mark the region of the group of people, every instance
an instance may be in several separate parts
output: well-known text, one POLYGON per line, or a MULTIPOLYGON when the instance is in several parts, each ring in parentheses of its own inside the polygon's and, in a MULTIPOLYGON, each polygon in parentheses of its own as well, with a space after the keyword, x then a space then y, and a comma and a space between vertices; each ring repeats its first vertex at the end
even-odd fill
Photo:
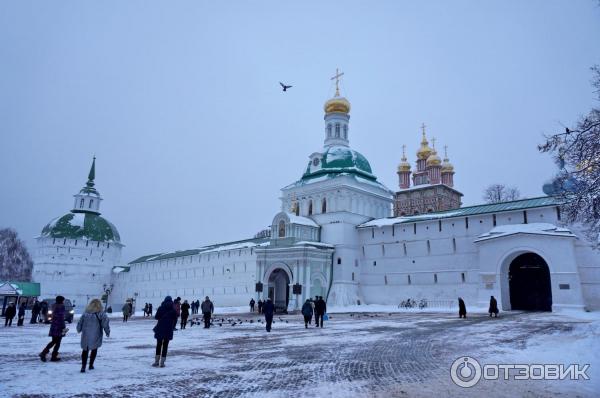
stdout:
POLYGON ((198 312, 200 308, 201 305, 200 300, 195 300, 197 301, 192 301, 191 305, 190 303, 191 309, 191 314, 198 314, 198 312))
POLYGON ((153 312, 153 307, 152 303, 145 303, 143 310, 144 316, 145 317, 151 317, 153 312))
POLYGON ((323 327, 323 323, 326 312, 327 307, 325 302, 322 296, 315 296, 315 300, 307 299, 304 304, 301 311, 304 318, 305 327, 306 329, 311 322, 314 314, 314 323, 316 327, 323 327))
MULTIPOLYGON (((25 302, 21 302, 19 306, 18 311, 15 303, 10 303, 5 310, 5 327, 8 327, 12 326, 13 320, 16 315, 17 319, 17 326, 23 326, 24 324, 26 314, 27 306, 25 302)), ((43 322, 47 314, 48 310, 48 303, 44 301, 40 302, 36 300, 33 305, 31 311, 31 318, 30 323, 35 324, 39 322, 43 322)))
POLYGON ((253 298, 250 301, 249 305, 250 307, 250 312, 255 312, 255 307, 259 314, 263 313, 263 309, 266 302, 266 300, 264 301, 260 299, 259 299, 257 303, 253 298))
MULTIPOLYGON (((499 312, 497 301, 494 296, 490 296, 490 301, 488 310, 489 316, 490 317, 495 316, 493 317, 497 317, 499 312)), ((458 298, 459 314, 459 318, 466 318, 467 313, 466 306, 464 300, 460 297, 458 298)))

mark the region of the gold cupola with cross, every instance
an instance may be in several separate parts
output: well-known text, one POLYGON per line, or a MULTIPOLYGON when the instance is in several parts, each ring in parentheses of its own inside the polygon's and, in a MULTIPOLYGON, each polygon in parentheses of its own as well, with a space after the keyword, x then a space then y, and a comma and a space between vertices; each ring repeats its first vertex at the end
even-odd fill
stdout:
POLYGON ((336 69, 336 74, 330 79, 335 81, 336 89, 334 97, 326 101, 324 105, 324 110, 326 114, 333 113, 340 113, 349 114, 351 107, 350 102, 344 97, 340 96, 339 86, 340 78, 345 74, 336 69))
POLYGON ((432 153, 433 152, 432 148, 429 147, 429 143, 426 137, 426 131, 425 133, 426 126, 424 123, 421 125, 422 133, 422 138, 420 147, 418 151, 417 152, 417 158, 421 160, 427 160, 432 153))

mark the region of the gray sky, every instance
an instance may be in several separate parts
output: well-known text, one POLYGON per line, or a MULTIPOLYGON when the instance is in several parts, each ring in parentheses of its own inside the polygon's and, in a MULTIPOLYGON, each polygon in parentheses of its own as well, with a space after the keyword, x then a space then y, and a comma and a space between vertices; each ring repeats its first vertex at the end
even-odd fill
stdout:
POLYGON ((600 62, 600 8, 596 0, 561 1, 301 2, 148 2, 144 1, 60 2, 2 1, 0 7, 0 227, 14 227, 31 248, 42 227, 51 219, 71 210, 72 196, 84 185, 93 153, 97 155, 96 184, 104 199, 101 212, 119 228, 124 245, 124 263, 140 255, 245 238, 267 226, 279 208, 279 189, 301 177, 311 153, 321 149, 323 137, 323 102, 335 93, 330 78, 338 66, 346 73, 341 92, 352 102, 350 137, 352 147, 366 156, 379 180, 397 190, 396 166, 400 160, 402 143, 407 145, 412 164, 420 139, 419 125, 425 121, 440 147, 446 144, 456 170, 455 186, 464 193, 464 205, 480 203, 483 187, 496 181, 518 186, 524 196, 541 196, 541 184, 553 175, 554 167, 548 156, 539 154, 536 147, 545 132, 561 131, 594 105, 589 66, 600 62), (288 93, 280 92, 279 80, 295 85, 288 93))

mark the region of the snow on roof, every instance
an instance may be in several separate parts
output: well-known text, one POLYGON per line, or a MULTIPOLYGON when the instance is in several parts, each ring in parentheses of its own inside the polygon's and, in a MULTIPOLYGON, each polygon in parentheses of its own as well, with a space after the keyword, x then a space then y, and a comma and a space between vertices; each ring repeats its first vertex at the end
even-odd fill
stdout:
POLYGON ((297 216, 293 213, 286 212, 286 214, 292 224, 305 225, 313 227, 319 227, 319 225, 315 223, 312 219, 305 217, 301 216, 297 216))
POLYGON ((116 274, 119 273, 130 270, 129 269, 129 267, 125 267, 115 266, 117 267, 113 267, 112 272, 116 274))
POLYGON ((336 246, 329 244, 320 242, 312 241, 298 241, 300 242, 296 242, 295 245, 310 245, 320 247, 333 248, 336 246))
POLYGON ((570 237, 577 237, 570 230, 547 223, 533 223, 529 224, 517 224, 503 225, 495 227, 488 232, 481 235, 474 242, 479 242, 501 237, 517 234, 525 234, 546 235, 570 237))

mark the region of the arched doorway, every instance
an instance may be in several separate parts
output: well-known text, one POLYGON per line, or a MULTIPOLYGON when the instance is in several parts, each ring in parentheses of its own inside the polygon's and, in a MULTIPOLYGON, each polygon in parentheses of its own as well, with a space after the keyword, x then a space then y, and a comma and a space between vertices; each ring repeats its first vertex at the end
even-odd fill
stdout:
POLYGON ((516 310, 539 311, 552 311, 552 298, 550 272, 548 266, 542 257, 534 253, 525 253, 516 257, 510 264, 508 272, 510 299, 511 309, 516 310))
POLYGON ((267 296, 272 300, 277 311, 282 311, 287 310, 289 302, 289 290, 290 280, 288 274, 283 269, 277 268, 271 272, 268 279, 267 296))

